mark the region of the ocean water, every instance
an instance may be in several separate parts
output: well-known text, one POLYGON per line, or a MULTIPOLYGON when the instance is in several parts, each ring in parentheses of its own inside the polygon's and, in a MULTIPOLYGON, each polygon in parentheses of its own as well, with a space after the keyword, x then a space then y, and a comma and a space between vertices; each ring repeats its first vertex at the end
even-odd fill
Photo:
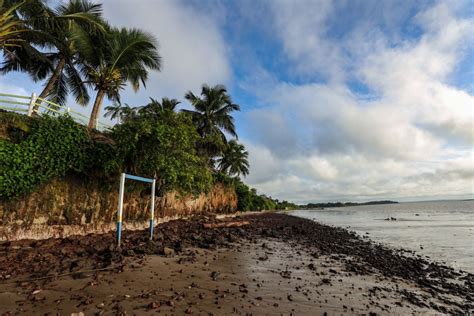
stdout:
POLYGON ((433 202, 411 202, 395 204, 377 205, 336 208, 329 208, 322 210, 294 210, 290 214, 314 220, 321 223, 347 228, 362 236, 367 234, 373 240, 394 247, 415 250, 418 254, 429 257, 433 260, 444 263, 458 269, 474 273, 474 201, 437 201, 433 202), (397 221, 385 221, 389 217, 395 217, 397 221))

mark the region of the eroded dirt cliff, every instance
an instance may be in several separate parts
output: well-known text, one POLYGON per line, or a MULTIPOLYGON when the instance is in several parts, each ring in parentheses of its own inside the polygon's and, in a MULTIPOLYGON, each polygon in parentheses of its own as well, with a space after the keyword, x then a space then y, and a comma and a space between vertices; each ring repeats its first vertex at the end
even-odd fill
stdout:
MULTIPOLYGON (((105 232, 115 229, 116 214, 118 199, 118 186, 106 187, 102 184, 86 183, 74 178, 54 180, 27 196, 11 201, 0 201, 0 240, 38 239, 105 232)), ((155 215, 157 222, 161 222, 173 219, 201 213, 225 214, 235 212, 237 204, 237 197, 233 188, 218 183, 207 193, 202 193, 196 196, 190 195, 182 195, 173 191, 155 199, 155 215)), ((148 225, 150 202, 149 191, 145 189, 141 190, 135 190, 125 193, 123 221, 125 229, 142 229, 148 225)))

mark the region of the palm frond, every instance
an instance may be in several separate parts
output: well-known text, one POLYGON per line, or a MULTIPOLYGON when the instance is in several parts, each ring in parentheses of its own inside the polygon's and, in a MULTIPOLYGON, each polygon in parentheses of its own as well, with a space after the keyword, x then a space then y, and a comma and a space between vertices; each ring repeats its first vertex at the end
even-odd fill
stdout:
POLYGON ((81 76, 77 69, 71 64, 66 64, 65 69, 67 76, 67 84, 70 90, 75 98, 77 103, 83 106, 87 105, 90 99, 90 97, 86 85, 84 84, 81 76))

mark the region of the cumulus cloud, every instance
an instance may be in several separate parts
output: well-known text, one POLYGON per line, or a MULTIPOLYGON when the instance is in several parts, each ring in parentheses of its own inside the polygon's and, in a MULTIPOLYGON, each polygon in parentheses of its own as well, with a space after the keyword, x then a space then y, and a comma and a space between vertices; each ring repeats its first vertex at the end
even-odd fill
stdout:
MULTIPOLYGON (((155 72, 151 74, 147 87, 146 94, 153 97, 167 96, 182 99, 186 91, 191 90, 197 91, 203 83, 215 84, 220 83, 227 83, 231 78, 231 69, 227 55, 227 47, 219 29, 218 23, 211 13, 207 15, 202 11, 192 7, 185 2, 168 0, 151 1, 143 0, 132 1, 122 0, 109 0, 104 2, 104 14, 112 24, 120 26, 137 27, 149 32, 156 37, 160 44, 159 52, 163 59, 163 68, 161 72, 155 72)), ((126 100, 134 100, 133 94, 129 88, 126 100)), ((142 101, 145 93, 139 95, 142 101)))
MULTIPOLYGON (((376 25, 357 27, 337 41, 328 37, 327 29, 335 9, 331 2, 305 3, 279 2, 273 6, 275 23, 285 52, 298 72, 303 65, 310 71, 326 72, 327 80, 295 84, 266 75, 266 82, 249 78, 246 86, 257 88, 256 96, 267 106, 247 113, 247 121, 256 122, 252 136, 251 173, 248 181, 264 192, 298 201, 368 199, 380 197, 404 198, 411 197, 433 197, 474 194, 473 156, 474 132, 474 96, 451 83, 450 77, 472 41, 472 20, 456 16, 457 7, 443 2, 424 8, 410 18, 411 25, 420 29, 422 35, 404 39, 400 32, 384 32, 376 25), (276 172, 271 179, 258 176, 263 164, 262 159, 252 157, 262 152, 271 157, 276 172), (350 87, 349 80, 357 80, 372 93, 368 99, 362 97, 350 87)), ((397 19, 406 19, 407 15, 403 12, 397 19)))
POLYGON ((338 80, 344 75, 343 70, 343 58, 341 49, 336 43, 325 36, 327 31, 327 21, 334 8, 331 1, 327 0, 315 1, 308 0, 295 2, 287 1, 270 1, 270 12, 273 14, 275 26, 282 41, 284 51, 287 55, 294 63, 295 71, 304 75, 309 75, 317 71, 327 78, 338 80))

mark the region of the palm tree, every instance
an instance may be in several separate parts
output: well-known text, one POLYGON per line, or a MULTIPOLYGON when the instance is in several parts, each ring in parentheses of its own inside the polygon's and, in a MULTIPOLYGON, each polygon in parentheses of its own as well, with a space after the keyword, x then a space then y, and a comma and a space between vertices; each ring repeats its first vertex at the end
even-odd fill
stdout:
POLYGON ((161 102, 152 98, 150 98, 150 103, 140 108, 140 112, 145 114, 158 115, 164 112, 168 112, 169 111, 173 112, 180 103, 178 100, 174 99, 170 99, 166 97, 163 97, 161 102))
POLYGON ((217 160, 219 171, 227 173, 230 176, 249 175, 249 170, 248 153, 245 149, 244 145, 240 144, 235 140, 230 140, 227 144, 221 156, 217 160))
POLYGON ((22 32, 23 33, 28 30, 23 24, 21 20, 16 17, 15 11, 26 4, 22 2, 9 6, 5 5, 4 1, 0 0, 0 50, 7 50, 11 47, 18 46, 22 39, 20 36, 22 32))
POLYGON ((161 66, 161 58, 158 53, 156 40, 150 35, 138 29, 128 29, 124 28, 120 29, 112 28, 105 40, 101 43, 96 43, 90 46, 90 50, 84 50, 87 62, 85 68, 88 78, 88 82, 92 84, 97 92, 88 127, 95 128, 103 100, 105 96, 114 101, 120 103, 120 92, 125 86, 127 82, 131 83, 134 90, 137 91, 140 87, 140 83, 144 86, 147 79, 149 70, 160 70, 161 66))
POLYGON ((1 73, 6 73, 12 71, 19 71, 28 72, 33 75, 36 72, 43 73, 46 68, 47 72, 51 67, 50 62, 42 52, 38 50, 38 46, 43 46, 48 35, 33 27, 34 21, 43 21, 44 24, 49 17, 49 8, 40 0, 26 0, 22 1, 14 0, 0 0, 0 49, 3 53, 3 61, 0 69, 1 73), (38 69, 32 70, 30 66, 35 64, 42 65, 44 69, 38 69))
POLYGON ((77 44, 79 40, 86 42, 84 38, 96 32, 101 32, 105 30, 101 16, 102 12, 102 6, 85 0, 70 0, 67 4, 63 4, 54 9, 39 5, 32 6, 28 5, 26 9, 20 11, 20 15, 25 18, 25 24, 36 32, 32 37, 11 54, 7 55, 1 69, 3 73, 11 71, 20 70, 28 72, 35 81, 46 79, 45 87, 38 97, 44 99, 48 98, 52 101, 61 105, 65 103, 68 93, 72 92, 79 104, 86 105, 90 98, 85 84, 81 74, 83 71, 82 56, 77 44), (39 46, 44 50, 52 50, 41 54, 44 58, 38 58, 36 53, 33 59, 31 55, 34 51, 34 45, 39 46))
POLYGON ((127 104, 123 105, 119 103, 113 104, 115 105, 105 107, 106 112, 105 117, 110 116, 112 120, 113 119, 117 119, 118 118, 122 122, 126 120, 134 117, 137 115, 139 108, 135 107, 132 107, 127 104))
POLYGON ((196 110, 184 110, 182 111, 190 114, 196 126, 198 133, 203 137, 217 135, 222 138, 223 141, 226 142, 224 131, 237 138, 233 117, 231 116, 231 112, 240 110, 240 106, 232 102, 231 98, 228 94, 226 88, 222 85, 217 85, 212 88, 205 84, 202 86, 201 97, 196 96, 190 91, 184 96, 196 110))

